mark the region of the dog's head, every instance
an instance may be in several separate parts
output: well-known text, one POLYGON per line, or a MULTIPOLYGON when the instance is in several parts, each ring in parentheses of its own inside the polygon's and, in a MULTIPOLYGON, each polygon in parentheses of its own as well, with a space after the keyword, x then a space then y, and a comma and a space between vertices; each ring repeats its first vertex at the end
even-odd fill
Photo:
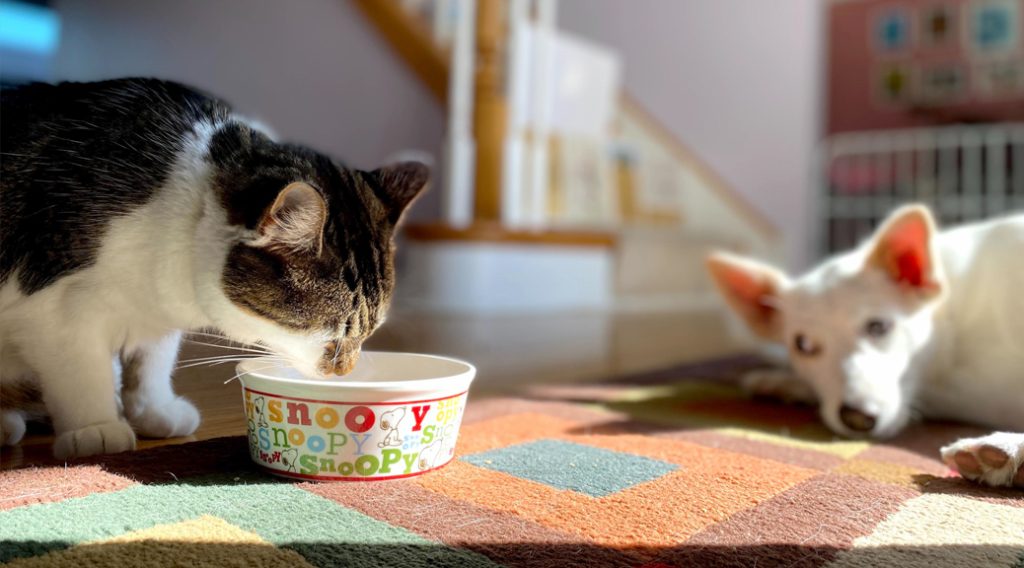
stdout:
POLYGON ((759 337, 787 345, 795 371, 815 389, 820 401, 822 418, 832 430, 845 435, 885 437, 896 434, 907 424, 933 328, 935 309, 945 296, 948 287, 935 248, 935 224, 927 208, 909 205, 894 212, 867 242, 857 250, 829 260, 812 271, 794 280, 776 269, 748 259, 721 253, 712 255, 707 262, 714 281, 729 305, 759 337))
POLYGON ((380 428, 383 430, 388 430, 397 429, 399 423, 404 418, 405 412, 404 408, 400 407, 389 411, 382 413, 380 423, 380 428))

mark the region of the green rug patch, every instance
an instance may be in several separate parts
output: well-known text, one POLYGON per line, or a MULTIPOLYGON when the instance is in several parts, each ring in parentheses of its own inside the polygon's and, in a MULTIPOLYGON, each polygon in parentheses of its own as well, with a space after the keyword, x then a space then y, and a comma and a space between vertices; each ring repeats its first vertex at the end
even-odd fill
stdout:
POLYGON ((62 549, 81 543, 105 539, 148 527, 211 515, 254 533, 277 546, 294 549, 315 564, 336 565, 340 557, 354 565, 433 566, 495 566, 488 559, 472 552, 450 548, 428 540, 405 529, 380 521, 289 484, 279 482, 247 483, 229 477, 197 479, 175 484, 136 486, 120 491, 19 508, 0 513, 0 562, 62 549))

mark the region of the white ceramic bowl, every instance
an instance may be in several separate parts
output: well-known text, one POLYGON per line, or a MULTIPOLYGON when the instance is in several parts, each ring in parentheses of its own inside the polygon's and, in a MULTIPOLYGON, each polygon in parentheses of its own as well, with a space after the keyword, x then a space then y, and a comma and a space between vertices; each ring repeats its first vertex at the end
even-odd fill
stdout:
POLYGON ((408 353, 363 352, 355 369, 346 376, 324 380, 307 378, 288 366, 261 357, 238 364, 248 425, 250 455, 258 465, 273 474, 295 478, 328 481, 384 480, 414 476, 442 467, 452 459, 469 387, 476 371, 471 364, 450 358, 408 353))

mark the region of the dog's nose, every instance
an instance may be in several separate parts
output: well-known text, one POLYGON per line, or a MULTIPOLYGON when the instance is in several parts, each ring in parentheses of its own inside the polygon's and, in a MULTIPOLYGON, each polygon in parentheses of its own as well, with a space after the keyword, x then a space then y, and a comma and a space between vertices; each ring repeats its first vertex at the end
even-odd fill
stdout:
POLYGON ((839 416, 842 423, 851 430, 857 432, 868 432, 872 430, 876 423, 876 417, 866 413, 849 405, 843 405, 840 409, 839 416))

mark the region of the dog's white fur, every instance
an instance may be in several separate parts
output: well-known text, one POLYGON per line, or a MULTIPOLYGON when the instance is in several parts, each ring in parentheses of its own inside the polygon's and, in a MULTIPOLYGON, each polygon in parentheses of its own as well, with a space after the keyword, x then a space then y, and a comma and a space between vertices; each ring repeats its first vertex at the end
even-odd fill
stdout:
MULTIPOLYGON (((893 436, 905 427, 915 410, 928 418, 954 419, 1024 433, 1024 215, 1018 214, 938 233, 928 208, 912 205, 896 210, 866 243, 854 251, 828 259, 812 271, 796 279, 750 259, 717 252, 709 258, 709 269, 721 293, 735 311, 760 338, 787 345, 793 374, 760 373, 747 380, 752 390, 805 398, 814 393, 824 422, 840 435, 893 436), (842 420, 840 410, 845 405, 875 418, 869 431, 855 431, 842 420), (888 331, 873 337, 866 328, 870 320, 882 321, 888 331), (801 350, 795 343, 802 333, 801 350)), ((986 444, 1003 449, 1010 458, 1005 467, 982 466, 982 473, 963 471, 964 475, 996 485, 1010 485, 1017 469, 1024 463, 1024 434, 1000 433, 988 438, 961 441, 942 450, 945 460, 955 466, 957 452, 975 452, 986 444)))
MULTIPOLYGON (((225 211, 209 188, 210 171, 203 157, 212 134, 222 125, 198 124, 179 157, 168 182, 148 204, 110 222, 95 263, 27 296, 19 290, 17 273, 0 286, 0 381, 38 383, 57 434, 53 452, 60 458, 130 450, 135 447, 135 432, 148 437, 171 437, 192 434, 201 421, 196 407, 173 392, 170 381, 183 329, 214 328, 241 342, 262 344, 285 356, 303 372, 315 377, 326 337, 313 337, 293 332, 242 310, 225 297, 220 281, 225 260, 233 243, 259 238, 256 234, 230 234, 225 211), (115 395, 120 385, 118 355, 145 352, 137 389, 122 393, 123 415, 115 395)), ((0 409, 0 445, 16 444, 25 432, 25 415, 19 409, 0 409)))

